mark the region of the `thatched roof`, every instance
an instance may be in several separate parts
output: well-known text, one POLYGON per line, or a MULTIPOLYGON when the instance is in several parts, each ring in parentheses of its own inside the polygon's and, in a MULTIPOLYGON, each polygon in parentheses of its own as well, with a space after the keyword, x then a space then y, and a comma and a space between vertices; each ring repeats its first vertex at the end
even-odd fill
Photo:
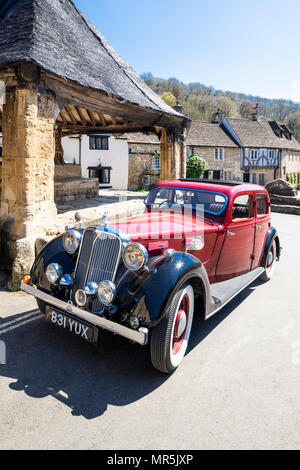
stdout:
MULTIPOLYGON (((185 118, 170 107, 156 95, 110 45, 103 36, 86 18, 76 7, 71 0, 5 0, 0 2, 0 64, 9 64, 24 61, 31 61, 37 64, 47 71, 87 87, 104 92, 108 95, 145 108, 165 114, 174 119, 174 124, 182 122, 185 118)), ((94 7, 101 6, 100 2, 94 7)))

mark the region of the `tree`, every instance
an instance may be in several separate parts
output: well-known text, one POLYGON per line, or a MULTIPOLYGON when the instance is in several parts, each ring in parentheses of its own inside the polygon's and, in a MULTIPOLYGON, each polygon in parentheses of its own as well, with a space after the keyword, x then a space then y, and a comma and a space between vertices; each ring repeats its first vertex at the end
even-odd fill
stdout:
POLYGON ((215 113, 215 107, 214 98, 209 95, 190 95, 185 102, 183 106, 183 113, 189 117, 194 120, 199 120, 210 121, 215 113))
POLYGON ((247 100, 244 100, 240 102, 239 108, 239 112, 242 118, 249 118, 249 117, 254 111, 254 104, 247 100))
POLYGON ((294 113, 290 115, 289 115, 287 120, 287 124, 290 129, 293 133, 297 141, 300 142, 300 113, 294 113))
POLYGON ((162 94, 161 97, 168 105, 172 107, 176 106, 177 102, 175 96, 170 92, 166 92, 162 94))
POLYGON ((201 179, 203 176, 207 164, 205 160, 199 156, 198 155, 194 155, 187 159, 187 178, 196 179, 201 179))
POLYGON ((224 116, 225 117, 235 117, 239 116, 237 103, 234 101, 229 97, 225 95, 221 95, 217 97, 216 101, 216 105, 217 109, 219 109, 224 116))

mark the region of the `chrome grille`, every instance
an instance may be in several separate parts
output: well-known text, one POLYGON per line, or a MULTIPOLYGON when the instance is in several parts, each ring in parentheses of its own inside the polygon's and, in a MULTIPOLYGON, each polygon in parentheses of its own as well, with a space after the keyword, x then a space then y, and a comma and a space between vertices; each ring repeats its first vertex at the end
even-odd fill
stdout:
POLYGON ((76 288, 76 290, 81 288, 86 285, 86 277, 89 265, 94 242, 95 238, 95 229, 86 229, 82 241, 81 247, 76 266, 74 278, 74 285, 76 288))
MULTIPOLYGON (((87 229, 84 234, 82 245, 76 267, 74 279, 74 287, 72 295, 72 299, 74 303, 76 291, 85 287, 87 283, 92 282, 99 284, 100 282, 105 280, 114 281, 119 264, 121 255, 122 243, 119 237, 113 234, 92 229, 87 229)), ((103 310, 103 305, 96 299, 95 299, 92 306, 92 311, 97 314, 103 310)))

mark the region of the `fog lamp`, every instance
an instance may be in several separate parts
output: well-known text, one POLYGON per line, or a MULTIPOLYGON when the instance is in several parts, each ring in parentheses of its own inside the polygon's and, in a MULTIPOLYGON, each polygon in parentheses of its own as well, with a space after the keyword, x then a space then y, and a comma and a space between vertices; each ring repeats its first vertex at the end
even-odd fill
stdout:
POLYGON ((61 278, 63 274, 63 270, 61 266, 60 265, 56 263, 52 263, 47 266, 45 274, 50 284, 56 284, 61 278))
POLYGON ((105 305, 110 305, 113 301, 115 297, 116 293, 116 287, 114 283, 110 281, 102 281, 98 286, 97 294, 100 302, 105 305))
POLYGON ((87 296, 84 290, 80 289, 76 291, 75 298, 76 304, 80 307, 84 307, 86 305, 87 301, 87 296))

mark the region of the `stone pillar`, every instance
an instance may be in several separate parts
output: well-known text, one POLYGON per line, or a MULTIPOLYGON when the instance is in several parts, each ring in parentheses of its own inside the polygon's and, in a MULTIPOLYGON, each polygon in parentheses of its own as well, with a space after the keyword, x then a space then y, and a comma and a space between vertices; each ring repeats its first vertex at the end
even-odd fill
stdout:
POLYGON ((39 92, 35 89, 14 87, 6 89, 6 104, 4 104, 2 125, 3 137, 2 191, 1 210, 2 241, 6 241, 7 249, 2 245, 2 249, 13 261, 13 286, 17 285, 23 272, 28 272, 35 253, 30 253, 34 237, 43 233, 54 224, 57 212, 54 202, 54 148, 55 98, 50 94, 39 92))
POLYGON ((55 131, 55 163, 56 165, 60 165, 64 164, 64 152, 62 144, 62 127, 60 126, 58 126, 55 131))

